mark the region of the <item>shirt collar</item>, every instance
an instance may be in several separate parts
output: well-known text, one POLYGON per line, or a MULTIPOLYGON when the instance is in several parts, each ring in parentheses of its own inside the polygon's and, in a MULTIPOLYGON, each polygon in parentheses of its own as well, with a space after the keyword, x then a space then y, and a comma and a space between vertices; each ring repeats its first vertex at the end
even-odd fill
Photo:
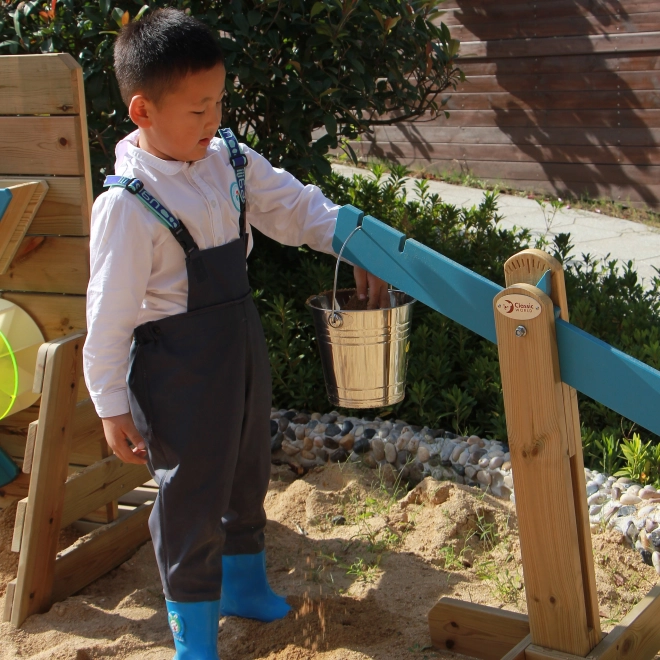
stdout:
MULTIPOLYGON (((137 129, 118 142, 115 151, 116 155, 115 172, 119 173, 127 158, 134 159, 146 166, 154 169, 166 175, 174 175, 181 171, 187 163, 180 161, 163 160, 145 151, 137 146, 139 134, 139 129, 137 129)), ((195 162, 200 162, 213 155, 213 152, 217 152, 222 151, 222 140, 214 136, 207 150, 207 155, 202 159, 195 162)))

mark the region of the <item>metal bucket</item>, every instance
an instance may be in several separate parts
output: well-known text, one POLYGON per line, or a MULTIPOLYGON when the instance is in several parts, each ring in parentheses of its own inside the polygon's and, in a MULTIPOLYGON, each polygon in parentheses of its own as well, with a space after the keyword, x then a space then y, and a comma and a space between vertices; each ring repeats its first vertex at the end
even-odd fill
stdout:
POLYGON ((354 234, 362 229, 358 225, 347 237, 339 252, 335 269, 333 290, 309 298, 306 302, 313 316, 328 396, 332 405, 349 408, 371 408, 391 405, 401 401, 405 394, 405 381, 412 312, 413 298, 401 291, 389 290, 390 307, 372 310, 344 310, 350 298, 356 293, 355 289, 337 290, 338 273, 342 255, 347 244, 354 234))
POLYGON ((403 400, 405 393, 405 381, 412 313, 413 298, 401 291, 389 290, 391 308, 371 310, 344 310, 343 308, 356 289, 337 290, 335 296, 338 309, 333 310, 333 292, 329 291, 310 297, 306 302, 313 316, 328 396, 332 405, 348 408, 371 408, 391 405, 403 400))

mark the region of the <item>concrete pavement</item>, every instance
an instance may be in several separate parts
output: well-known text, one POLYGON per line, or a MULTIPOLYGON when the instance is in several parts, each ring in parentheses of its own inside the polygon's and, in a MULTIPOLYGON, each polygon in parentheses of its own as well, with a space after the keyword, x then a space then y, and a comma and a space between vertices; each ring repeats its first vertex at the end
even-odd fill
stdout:
MULTIPOLYGON (((501 226, 508 229, 515 227, 529 229, 533 236, 547 235, 548 240, 558 233, 570 233, 574 247, 573 253, 577 259, 588 253, 600 259, 607 257, 625 262, 633 259, 635 269, 645 285, 649 286, 654 276, 659 276, 654 267, 660 269, 660 229, 643 224, 578 209, 559 209, 549 229, 542 209, 536 201, 522 197, 500 194, 498 202, 498 209, 503 218, 501 226)), ((483 197, 483 190, 429 180, 429 190, 430 194, 438 194, 443 201, 459 206, 469 207, 479 204, 483 197)), ((336 164, 332 168, 339 173, 349 176, 356 174, 372 176, 369 170, 336 164)), ((414 196, 413 178, 406 183, 409 194, 414 196)), ((551 207, 547 205, 546 215, 551 215, 551 207)))

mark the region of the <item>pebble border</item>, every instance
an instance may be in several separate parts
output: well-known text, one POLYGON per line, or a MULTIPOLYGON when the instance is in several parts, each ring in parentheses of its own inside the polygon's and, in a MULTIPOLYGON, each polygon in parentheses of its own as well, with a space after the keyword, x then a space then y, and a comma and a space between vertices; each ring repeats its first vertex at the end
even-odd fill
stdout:
MULTIPOLYGON (((497 497, 514 500, 514 486, 508 445, 504 443, 475 436, 459 436, 449 431, 413 425, 399 419, 392 421, 379 418, 345 416, 333 411, 326 414, 272 409, 270 421, 271 449, 273 460, 306 470, 327 464, 349 461, 363 464, 372 469, 380 468, 385 482, 391 485, 398 480, 415 484, 430 476, 439 481, 446 481, 475 486, 497 497)), ((586 492, 592 534, 606 528, 619 531, 640 554, 644 562, 653 566, 660 575, 660 493, 652 486, 642 486, 625 477, 618 478, 585 468, 586 492)))

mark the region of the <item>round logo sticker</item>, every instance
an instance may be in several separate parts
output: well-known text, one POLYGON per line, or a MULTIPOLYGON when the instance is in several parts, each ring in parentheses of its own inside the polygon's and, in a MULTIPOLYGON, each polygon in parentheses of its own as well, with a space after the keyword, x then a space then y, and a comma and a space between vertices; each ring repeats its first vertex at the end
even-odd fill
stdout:
POLYGON ((541 312, 541 305, 534 299, 528 296, 517 294, 512 294, 503 297, 498 300, 496 306, 497 310, 503 315, 518 320, 531 319, 537 317, 541 312))
POLYGON ((240 203, 241 201, 239 188, 237 182, 232 182, 230 189, 230 195, 232 199, 234 205, 236 209, 240 211, 240 203))
POLYGON ((178 641, 184 642, 184 625, 183 620, 178 613, 174 612, 170 612, 168 615, 168 620, 169 626, 174 637, 178 641))

